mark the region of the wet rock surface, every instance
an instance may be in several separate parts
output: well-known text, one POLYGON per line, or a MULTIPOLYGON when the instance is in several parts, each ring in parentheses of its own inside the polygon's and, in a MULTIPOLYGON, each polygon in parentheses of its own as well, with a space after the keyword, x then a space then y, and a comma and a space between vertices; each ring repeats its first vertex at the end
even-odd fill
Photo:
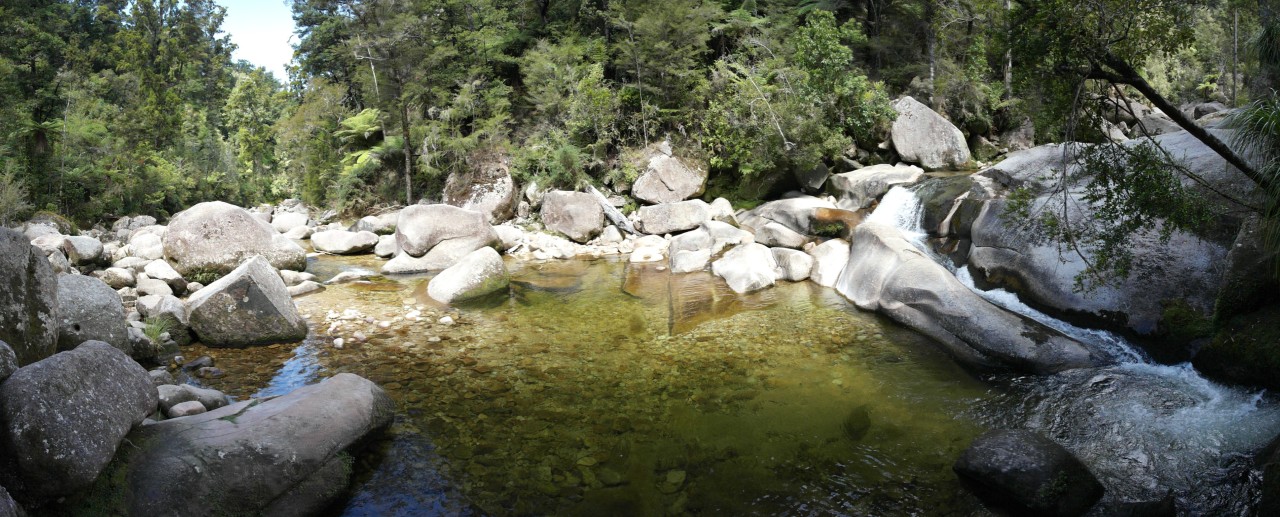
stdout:
POLYGON ((969 482, 980 496, 997 506, 1006 507, 1015 512, 1040 515, 1071 516, 1084 515, 1103 494, 1104 488, 1082 463, 1060 445, 1036 433, 1018 430, 997 430, 981 435, 960 457, 953 468, 959 476, 969 482))

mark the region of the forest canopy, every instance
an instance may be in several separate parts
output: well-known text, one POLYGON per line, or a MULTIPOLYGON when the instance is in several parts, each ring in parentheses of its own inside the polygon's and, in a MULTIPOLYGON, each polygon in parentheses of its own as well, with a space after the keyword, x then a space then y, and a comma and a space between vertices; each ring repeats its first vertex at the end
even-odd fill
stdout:
POLYGON ((211 0, 27 0, 0 5, 0 219, 17 219, 43 209, 86 222, 135 213, 170 214, 202 200, 219 199, 247 205, 297 196, 314 205, 350 208, 439 198, 447 176, 503 159, 517 181, 573 188, 590 184, 620 192, 637 176, 631 154, 663 139, 707 165, 713 173, 708 193, 748 202, 776 192, 797 172, 820 167, 841 170, 893 159, 880 145, 894 116, 889 100, 908 93, 943 114, 962 130, 979 160, 989 160, 1034 126, 1036 143, 1101 137, 1065 124, 1074 97, 1070 81, 1044 80, 1091 59, 1079 49, 1111 49, 1173 106, 1213 101, 1236 107, 1275 96, 1266 61, 1245 50, 1275 15, 1268 0, 1176 2, 1178 9, 1142 9, 1125 17, 1089 9, 1125 2, 1080 3, 1051 0, 549 0, 292 0, 298 38, 288 78, 231 59, 233 44, 221 30, 226 11, 211 0), (1069 30, 1101 19, 1124 34, 1069 30))

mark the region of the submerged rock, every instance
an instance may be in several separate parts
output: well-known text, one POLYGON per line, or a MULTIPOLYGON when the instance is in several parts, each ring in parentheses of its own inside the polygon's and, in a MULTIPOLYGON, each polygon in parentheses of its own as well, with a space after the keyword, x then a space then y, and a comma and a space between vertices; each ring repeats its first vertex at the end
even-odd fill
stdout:
POLYGON ((0 385, 0 449, 14 461, 17 471, 0 473, 6 485, 28 499, 38 501, 72 493, 91 484, 115 454, 117 447, 131 428, 156 409, 156 391, 147 371, 119 350, 103 342, 89 341, 72 350, 58 354, 20 369, 0 385))
POLYGON ((1069 369, 1096 365, 1099 361, 1081 344, 1041 324, 1006 311, 983 299, 959 282, 949 271, 915 248, 896 228, 881 223, 865 222, 855 230, 850 259, 837 281, 836 289, 862 309, 878 311, 937 340, 958 360, 979 368, 1004 368, 1041 373, 1050 373, 1069 369))
POLYGON ((905 162, 918 164, 928 170, 951 169, 959 169, 968 165, 971 160, 969 148, 962 132, 942 116, 910 96, 905 96, 894 102, 893 106, 898 114, 892 125, 891 137, 894 148, 905 162))
POLYGON ((445 303, 463 301, 483 296, 506 288, 509 283, 509 276, 501 256, 491 248, 486 247, 472 252, 464 257, 456 264, 446 269, 428 282, 428 293, 433 299, 445 303))
POLYGON ((188 316, 191 327, 203 344, 214 347, 241 347, 255 345, 299 341, 307 336, 307 324, 298 313, 282 279, 266 260, 260 257, 253 257, 232 272, 190 296, 187 302, 188 316))
POLYGON ((44 253, 30 244, 27 237, 8 228, 0 227, 0 340, 10 344, 16 354, 19 365, 26 365, 47 357, 55 352, 59 325, 57 318, 57 302, 58 282, 44 253))
POLYGON ((306 266, 305 252, 293 241, 277 232, 269 224, 242 208, 222 202, 204 202, 174 215, 162 239, 164 254, 178 272, 187 279, 207 283, 235 269, 249 257, 258 256, 265 258, 273 268, 303 270, 306 266))
POLYGON ((1090 471, 1068 451, 1053 441, 1032 432, 1017 430, 995 430, 980 436, 961 455, 953 469, 984 500, 1019 514, 1034 515, 1070 516, 1084 515, 1102 495, 1105 490, 1090 471))
POLYGON ((227 515, 284 514, 306 515, 318 512, 342 494, 350 478, 350 457, 347 451, 376 431, 390 424, 394 413, 394 401, 374 383, 356 375, 344 373, 276 398, 246 401, 197 415, 145 425, 131 439, 138 448, 127 461, 127 488, 124 500, 129 515, 207 515, 213 510, 227 515))

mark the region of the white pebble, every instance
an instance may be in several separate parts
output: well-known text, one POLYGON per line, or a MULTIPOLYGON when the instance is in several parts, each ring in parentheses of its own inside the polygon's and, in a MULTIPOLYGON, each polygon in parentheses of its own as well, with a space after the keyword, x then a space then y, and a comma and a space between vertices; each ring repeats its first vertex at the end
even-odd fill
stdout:
POLYGON ((451 316, 444 316, 438 320, 439 323, 445 325, 452 325, 456 322, 455 321, 451 316))
POLYGON ((336 338, 333 342, 334 347, 339 349, 343 348, 345 341, 343 338, 336 338))

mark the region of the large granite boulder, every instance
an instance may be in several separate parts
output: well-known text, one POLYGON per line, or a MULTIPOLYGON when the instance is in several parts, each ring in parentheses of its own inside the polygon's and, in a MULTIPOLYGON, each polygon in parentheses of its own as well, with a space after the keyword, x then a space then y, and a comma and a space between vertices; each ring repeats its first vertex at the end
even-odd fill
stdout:
POLYGON ((689 230, 699 227, 702 223, 711 220, 711 209, 709 204, 701 200, 691 200, 685 201, 645 206, 639 208, 636 212, 635 217, 638 229, 646 234, 661 235, 689 230))
POLYGON ((502 258, 493 248, 485 247, 474 251, 465 256, 457 263, 442 272, 428 282, 428 293, 433 299, 445 303, 457 302, 480 297, 506 288, 509 283, 509 276, 502 258))
POLYGON ((510 219, 514 216, 518 197, 514 182, 510 174, 506 156, 497 159, 484 161, 476 166, 461 172, 450 173, 446 180, 443 193, 443 203, 481 213, 490 224, 497 224, 510 219))
POLYGON ((22 234, 0 226, 0 340, 8 343, 14 350, 20 365, 26 365, 47 357, 56 351, 58 326, 57 313, 58 306, 57 299, 58 283, 51 266, 44 253, 29 243, 29 239, 22 234))
POLYGON ((306 226, 310 219, 306 213, 292 212, 278 212, 272 216, 271 226, 278 232, 283 234, 300 227, 306 226))
POLYGON ((579 243, 585 243, 601 233, 604 225, 604 212, 597 199, 590 193, 563 191, 550 191, 543 196, 541 212, 543 223, 547 229, 557 232, 579 243))
MULTIPOLYGON (((972 224, 969 263, 989 282, 1008 288, 1032 303, 1059 314, 1068 314, 1091 325, 1124 328, 1142 334, 1162 333, 1170 320, 1165 316, 1170 306, 1184 307, 1202 320, 1212 317, 1217 302, 1227 291, 1240 290, 1255 282, 1232 282, 1235 264, 1228 260, 1232 252, 1245 244, 1237 241, 1244 232, 1222 231, 1201 235, 1174 230, 1166 243, 1157 227, 1136 233, 1124 244, 1135 260, 1129 277, 1094 286, 1087 292, 1077 288, 1080 275, 1095 259, 1092 250, 1062 252, 1056 243, 1045 241, 1038 230, 1005 213, 1008 202, 1001 194, 1021 187, 1032 193, 1032 211, 1045 207, 1061 212, 1063 204, 1062 194, 1056 192, 1054 181, 1064 169, 1070 174, 1083 174, 1074 163, 1074 155, 1084 147, 1055 145, 1034 148, 1011 155, 1008 159, 974 176, 992 180, 997 198, 985 203, 972 224)), ((1250 181, 1206 146, 1182 131, 1153 138, 1173 157, 1215 189, 1248 202, 1259 200, 1250 181)), ((1072 191, 1066 217, 1076 224, 1093 224, 1091 206, 1082 193, 1072 191)), ((1204 199, 1229 214, 1240 208, 1207 188, 1187 178, 1185 186, 1203 194, 1204 199)), ((1234 217, 1223 217, 1222 227, 1229 227, 1234 217)), ((1221 139, 1228 136, 1227 132, 1210 130, 1221 139)), ((1125 145, 1138 145, 1140 139, 1125 145)))
POLYGON ((157 260, 164 258, 164 245, 163 238, 167 231, 167 226, 147 226, 132 231, 127 248, 132 256, 148 260, 157 260))
POLYGON ((124 514, 134 515, 312 515, 320 512, 343 494, 350 479, 351 450, 391 423, 395 410, 394 401, 375 383, 353 374, 342 373, 313 385, 304 387, 279 397, 245 401, 204 413, 142 426, 131 438, 136 448, 127 460, 124 514))
POLYGON ((919 250, 894 227, 882 223, 864 222, 854 232, 850 259, 837 281, 836 289, 862 309, 878 311, 937 340, 957 359, 971 366, 984 369, 1004 368, 1039 373, 1049 373, 1075 368, 1098 365, 1100 361, 1083 345, 1043 325, 997 307, 979 296, 959 282, 952 273, 919 250))
POLYGON ((21 368, 0 385, 0 445, 11 468, 0 469, 4 484, 23 499, 37 501, 72 493, 91 484, 115 454, 117 448, 131 428, 155 410, 157 402, 156 390, 147 371, 122 352, 103 342, 89 341, 70 351, 63 352, 21 368))
POLYGON ((725 253, 723 257, 711 263, 713 273, 723 278, 732 290, 738 293, 746 293, 770 287, 775 284, 777 263, 772 252, 769 247, 755 243, 750 243, 736 246, 725 253))
POLYGON ((814 259, 809 277, 813 282, 825 287, 831 287, 835 286, 841 273, 849 261, 850 251, 850 243, 842 239, 831 239, 812 248, 808 252, 814 259))
POLYGON ((84 236, 69 236, 64 238, 62 249, 70 263, 77 266, 93 265, 101 261, 103 257, 103 244, 96 238, 84 236))
POLYGON ((139 315, 151 324, 161 325, 176 343, 184 346, 190 343, 192 339, 190 334, 189 323, 186 306, 180 299, 172 295, 151 295, 138 298, 135 305, 139 315))
POLYGON ((898 115, 892 124, 891 139, 894 147, 904 161, 917 164, 928 170, 951 169, 960 169, 968 166, 971 160, 969 148, 962 132, 950 122, 927 106, 909 96, 905 96, 894 102, 893 106, 898 115))
POLYGON ((228 274, 191 295, 187 301, 187 313, 190 326, 203 344, 213 347, 235 347, 299 341, 306 337, 307 325, 298 312, 283 281, 275 269, 263 257, 253 257, 228 274))
POLYGON ((132 353, 128 340, 126 319, 120 295, 102 280, 86 275, 63 275, 58 278, 58 347, 60 351, 74 349, 84 342, 90 340, 106 342, 128 354, 132 353))
POLYGON ((378 244, 379 236, 372 232, 366 231, 354 232, 342 230, 327 230, 313 233, 310 238, 313 246, 316 251, 342 255, 363 253, 368 251, 378 244))
POLYGON ((707 171, 673 155, 669 142, 664 141, 648 151, 648 158, 643 171, 632 186, 632 194, 635 198, 653 204, 680 202, 703 193, 708 175, 707 171))
POLYGON ((407 273, 443 270, 456 263, 469 253, 484 247, 492 247, 500 244, 500 239, 480 213, 448 205, 415 205, 404 209, 400 212, 396 233, 396 242, 402 252, 383 266, 383 273, 407 273))
POLYGON ((204 202, 174 215, 162 240, 165 255, 179 273, 189 280, 206 284, 236 268, 251 256, 262 256, 276 269, 304 270, 306 266, 306 256, 304 250, 294 242, 276 231, 271 225, 242 208, 222 202, 204 202))
POLYGON ((348 230, 354 232, 372 232, 379 235, 387 235, 395 233, 400 216, 399 212, 389 212, 385 214, 365 216, 352 225, 348 230))
POLYGON ((819 209, 836 209, 835 205, 828 201, 810 196, 799 196, 765 203, 749 211, 740 212, 737 216, 739 222, 745 228, 757 231, 762 229, 771 222, 776 223, 800 235, 808 235, 813 234, 816 214, 819 209))
POLYGON ((856 210, 867 208, 871 203, 885 194, 894 186, 907 186, 919 182, 924 176, 924 170, 918 167, 902 164, 893 165, 883 164, 863 168, 853 171, 834 175, 830 178, 829 189, 837 198, 836 206, 846 210, 856 210))
POLYGON ((1051 440, 1030 431, 1014 430, 995 430, 980 436, 961 455, 954 466, 955 473, 980 497, 995 506, 1018 515, 1077 516, 1085 514, 1103 495, 1104 489, 1088 468, 1064 448, 1051 440))

